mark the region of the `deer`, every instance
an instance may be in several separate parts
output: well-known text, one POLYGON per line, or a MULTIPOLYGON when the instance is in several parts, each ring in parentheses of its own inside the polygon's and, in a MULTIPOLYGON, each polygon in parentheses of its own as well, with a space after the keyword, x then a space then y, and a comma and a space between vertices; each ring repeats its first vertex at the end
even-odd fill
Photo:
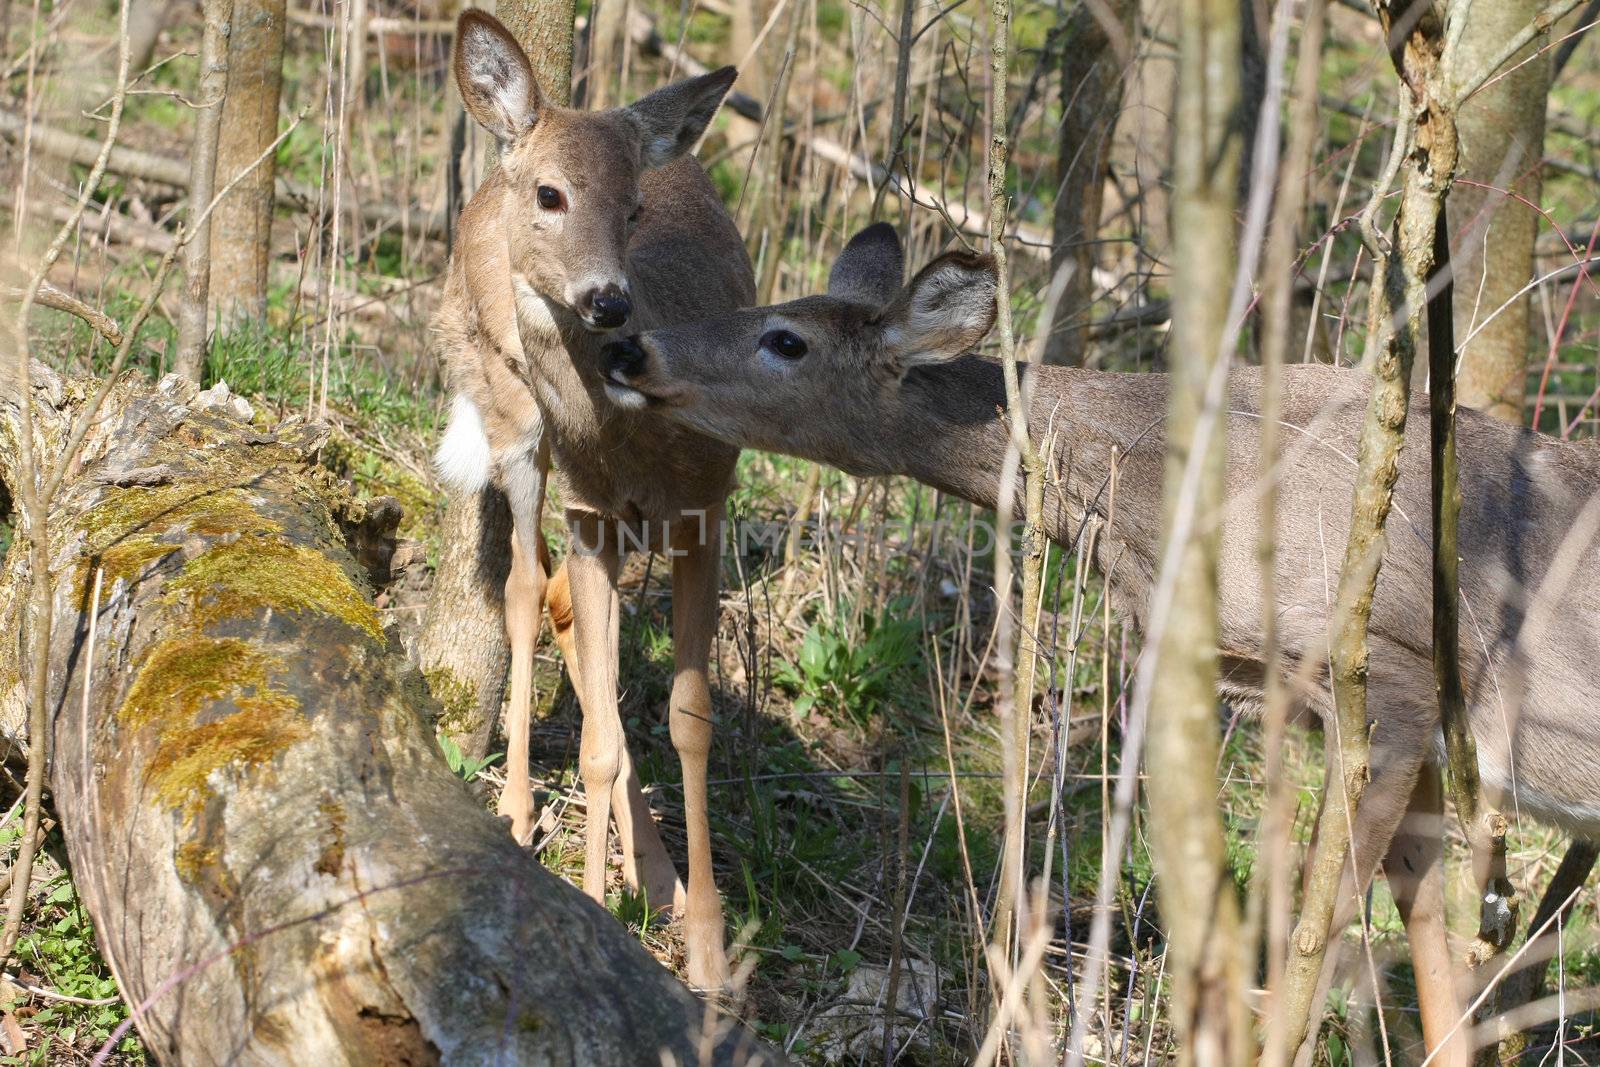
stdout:
POLYGON ((713 727, 708 662, 719 611, 720 546, 726 499, 740 450, 656 415, 612 403, 599 370, 603 344, 627 323, 650 327, 718 315, 755 301, 753 271, 741 238, 704 170, 691 154, 737 76, 732 66, 674 83, 623 107, 585 112, 548 103, 519 44, 493 16, 469 9, 459 16, 452 70, 467 113, 498 140, 499 162, 460 213, 459 234, 434 327, 452 395, 450 419, 435 458, 442 478, 458 492, 475 493, 492 483, 504 492, 512 512, 511 569, 505 587, 506 630, 511 648, 507 780, 497 808, 525 844, 533 823, 529 752, 533 656, 546 605, 582 711, 579 764, 586 809, 583 890, 603 904, 610 820, 616 819, 625 880, 655 910, 668 907, 683 920, 689 982, 711 990, 727 984, 721 901, 714 879, 708 819, 707 766, 713 727), (686 891, 660 839, 626 747, 618 706, 619 570, 626 551, 644 547, 671 555, 675 677, 669 704, 670 736, 682 764, 689 860, 686 891), (540 524, 553 465, 573 549, 554 573, 540 524))
MULTIPOLYGON (((893 229, 880 223, 854 236, 833 265, 825 294, 621 338, 608 345, 604 370, 614 403, 665 417, 727 444, 808 458, 860 476, 905 475, 987 509, 997 506, 1009 440, 1002 365, 973 352, 995 320, 998 279, 993 259, 957 250, 935 258, 902 289, 902 252, 893 229)), ((1564 442, 1463 408, 1459 413, 1461 660, 1483 784, 1522 813, 1591 841, 1600 838, 1600 619, 1591 582, 1600 570, 1600 442, 1564 442)), ((1422 882, 1443 864, 1437 809, 1431 833, 1400 831, 1404 814, 1428 815, 1418 787, 1421 765, 1444 760, 1431 659, 1430 461, 1426 433, 1406 438, 1370 629, 1371 781, 1362 799, 1352 845, 1355 871, 1363 888, 1382 863, 1405 919, 1418 975, 1451 974, 1442 916, 1423 916, 1422 882)), ((1047 535, 1063 546, 1076 545, 1086 522, 1101 526, 1091 552, 1117 611, 1137 626, 1146 621, 1160 553, 1166 376, 1027 365, 1022 392, 1048 464, 1044 517, 1047 535), (1106 490, 1116 465, 1114 507, 1106 490)), ((1348 533, 1358 436, 1371 379, 1359 370, 1297 364, 1283 370, 1281 419, 1286 446, 1275 473, 1285 488, 1276 534, 1277 605, 1284 679, 1299 700, 1327 720, 1333 709, 1327 662, 1331 593, 1348 533)), ((1265 687, 1258 529, 1259 368, 1231 368, 1224 431, 1228 456, 1219 566, 1219 694, 1238 708, 1260 709, 1265 687)), ((1423 992, 1424 1031, 1430 1047, 1439 1047, 1461 1017, 1452 989, 1423 992)), ((1336 930, 1348 923, 1359 895, 1348 887, 1336 930)), ((1410 416, 1427 424, 1426 399, 1417 399, 1410 416)))

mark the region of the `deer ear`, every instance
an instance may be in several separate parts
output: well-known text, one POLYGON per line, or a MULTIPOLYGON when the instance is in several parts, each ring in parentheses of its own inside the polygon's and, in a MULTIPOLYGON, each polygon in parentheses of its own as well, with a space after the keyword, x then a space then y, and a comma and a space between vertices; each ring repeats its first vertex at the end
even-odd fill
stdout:
POLYGON ((827 294, 831 297, 879 309, 886 307, 899 291, 903 274, 903 256, 899 239, 893 227, 885 223, 875 223, 854 235, 839 255, 829 275, 827 294))
POLYGON ((457 84, 467 112, 503 144, 510 143, 535 125, 544 103, 530 64, 520 45, 497 19, 479 10, 469 9, 462 12, 458 20, 453 68, 457 84))
POLYGON ((883 315, 885 349, 902 370, 920 364, 948 361, 968 351, 980 343, 995 322, 998 276, 993 258, 964 252, 952 252, 942 255, 923 268, 883 315))
POLYGON ((647 168, 662 167, 690 151, 698 142, 736 78, 737 68, 728 66, 707 74, 668 85, 622 109, 640 128, 642 144, 642 163, 647 168))

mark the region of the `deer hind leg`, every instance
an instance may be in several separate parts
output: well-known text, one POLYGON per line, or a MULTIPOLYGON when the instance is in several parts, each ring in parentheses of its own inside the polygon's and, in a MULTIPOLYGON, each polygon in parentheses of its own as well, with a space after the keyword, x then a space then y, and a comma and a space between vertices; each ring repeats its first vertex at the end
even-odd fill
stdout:
POLYGON ((621 564, 616 539, 605 520, 591 513, 569 510, 567 516, 574 548, 565 561, 573 615, 574 647, 580 664, 582 723, 580 747, 580 769, 586 804, 584 892, 597 902, 604 903, 612 793, 624 765, 624 742, 617 700, 617 659, 619 624, 617 580, 621 564))
POLYGON ((513 518, 512 564, 505 588, 505 614, 507 638, 511 648, 511 683, 506 725, 507 744, 506 783, 497 806, 498 813, 511 818, 514 839, 526 844, 532 832, 533 802, 529 769, 533 662, 546 590, 548 552, 540 527, 549 456, 540 442, 506 466, 505 484, 513 518))
MULTIPOLYGON (((1404 728, 1408 723, 1432 723, 1429 715, 1416 716, 1379 704, 1383 693, 1393 690, 1379 681, 1375 670, 1369 697, 1372 718, 1379 724, 1373 739, 1370 761, 1370 780, 1355 814, 1350 860, 1346 864, 1328 936, 1328 945, 1313 1004, 1313 1012, 1321 1013, 1339 969, 1343 932, 1358 912, 1373 875, 1406 812, 1424 758, 1426 736, 1404 728)), ((1299 1048, 1295 1061, 1297 1067, 1308 1067, 1314 1060, 1315 1044, 1309 1039, 1299 1048)), ((1324 723, 1330 766, 1334 765, 1335 743, 1332 723, 1324 723)), ((1359 981, 1369 982, 1373 979, 1362 962, 1359 981)), ((1372 656, 1375 667, 1382 661, 1376 648, 1372 656)))
POLYGON ((1384 860, 1384 870, 1403 922, 1415 972, 1424 1042, 1434 1062, 1443 1067, 1469 1067, 1472 1057, 1469 1026, 1459 1026, 1463 1011, 1449 948, 1445 906, 1444 821, 1442 781, 1437 767, 1422 766, 1408 808, 1384 860))
POLYGON ((723 505, 709 509, 704 522, 679 531, 673 546, 673 625, 676 674, 670 702, 670 735, 681 760, 689 854, 689 878, 685 915, 689 982, 705 989, 722 988, 728 981, 721 902, 713 872, 708 813, 707 768, 713 732, 713 716, 707 670, 719 609, 718 596, 723 505))
MULTIPOLYGON (((624 858, 623 878, 631 890, 642 893, 651 911, 666 908, 681 910, 683 906, 684 888, 662 841, 642 790, 640 780, 624 740, 621 766, 612 793, 611 803, 624 858)), ((573 688, 582 702, 584 691, 576 644, 570 584, 564 561, 551 575, 546 594, 555 640, 562 654, 573 688)))

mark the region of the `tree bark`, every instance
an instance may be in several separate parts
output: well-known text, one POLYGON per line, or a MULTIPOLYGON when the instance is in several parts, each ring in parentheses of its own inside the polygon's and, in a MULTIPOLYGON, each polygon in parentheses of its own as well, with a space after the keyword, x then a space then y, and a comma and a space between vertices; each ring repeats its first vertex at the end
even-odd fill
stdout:
POLYGON ((189 187, 187 221, 196 234, 182 254, 185 286, 180 305, 173 371, 198 383, 203 371, 209 325, 210 221, 201 217, 215 195, 218 139, 227 84, 228 40, 233 0, 202 0, 203 28, 189 187))
POLYGON ((1244 995, 1244 958, 1235 888, 1227 869, 1224 831, 1217 809, 1216 763, 1221 742, 1217 712, 1217 560, 1224 459, 1221 426, 1203 429, 1227 325, 1241 133, 1236 119, 1240 93, 1239 0, 1185 0, 1179 6, 1178 75, 1173 156, 1174 340, 1167 427, 1162 569, 1176 565, 1171 600, 1159 641, 1151 698, 1147 757, 1151 839, 1161 908, 1170 933, 1168 968, 1173 980, 1172 1020, 1177 1032, 1179 1064, 1240 1065, 1255 1059, 1244 995), (1190 465, 1199 465, 1191 511, 1182 510, 1190 465))
POLYGON ((1107 0, 1105 11, 1122 30, 1121 42, 1116 42, 1094 9, 1100 5, 1075 4, 1063 27, 1061 83, 1062 116, 1057 149, 1058 184, 1052 222, 1050 302, 1053 311, 1043 353, 1045 363, 1081 366, 1088 346, 1096 245, 1115 125, 1121 109, 1123 79, 1131 63, 1137 0, 1107 0))
MULTIPOLYGON (((502 494, 493 487, 473 496, 451 495, 442 524, 444 547, 416 653, 435 694, 448 708, 442 727, 469 757, 485 757, 501 714, 510 654, 504 627, 503 586, 509 569, 510 515, 502 494)), ((501 0, 496 15, 519 40, 532 63, 540 87, 550 101, 565 107, 571 100, 574 0, 501 0)))
MULTIPOLYGON (((1533 56, 1546 42, 1537 39, 1507 65, 1508 73, 1462 104, 1457 120, 1462 153, 1459 178, 1475 184, 1457 184, 1450 193, 1449 210, 1455 225, 1452 256, 1457 294, 1454 314, 1456 337, 1467 339, 1474 327, 1508 302, 1532 279, 1539 216, 1532 206, 1540 204, 1546 106, 1553 70, 1548 50, 1533 56)), ((1519 425, 1523 420, 1530 332, 1530 294, 1522 294, 1467 341, 1459 357, 1458 401, 1519 425)), ((1539 15, 1547 0, 1500 0, 1472 8, 1459 41, 1456 61, 1461 68, 1475 70, 1492 61, 1509 37, 1539 15)))
MULTIPOLYGON (((295 420, 264 434, 174 375, 154 389, 130 380, 114 391, 52 513, 50 532, 57 577, 48 665, 54 753, 51 782, 77 885, 146 1045, 165 1064, 661 1063, 667 1050, 681 1063, 700 1062, 706 1009, 648 955, 620 924, 522 851, 448 770, 434 742, 427 691, 373 608, 341 535, 363 512, 310 457, 325 435, 295 420)), ((27 553, 14 548, 0 574, 0 729, 15 739, 21 710, 17 679, 28 669, 27 553)), ((83 387, 41 372, 36 405, 47 453, 57 450, 83 387)), ((704 1043, 721 1064, 777 1060, 740 1030, 719 1026, 704 1043)), ((14 484, 18 406, 0 406, 0 479, 14 484)))
POLYGON ((538 83, 547 100, 559 106, 570 106, 571 100, 574 28, 575 24, 574 0, 500 0, 495 15, 520 43, 530 59, 538 83))
MULTIPOLYGON (((277 137, 286 18, 286 0, 235 0, 228 46, 227 94, 223 106, 217 150, 216 181, 221 188, 261 158, 277 137)), ((224 330, 247 320, 263 320, 266 313, 274 199, 275 163, 270 154, 229 192, 213 213, 211 241, 211 303, 224 330)))

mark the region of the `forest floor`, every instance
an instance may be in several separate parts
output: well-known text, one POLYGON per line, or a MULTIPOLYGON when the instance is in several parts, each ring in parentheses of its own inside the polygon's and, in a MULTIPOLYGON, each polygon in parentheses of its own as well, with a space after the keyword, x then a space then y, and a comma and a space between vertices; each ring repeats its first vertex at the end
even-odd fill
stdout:
MULTIPOLYGON (((993 550, 969 536, 979 517, 970 506, 904 480, 856 479, 827 469, 808 493, 809 464, 746 452, 729 509, 736 535, 726 559, 712 682, 718 725, 710 766, 713 846, 729 929, 750 969, 734 1000, 752 1026, 804 1062, 881 1063, 886 1020, 895 1015, 896 1062, 942 1065, 969 1061, 989 997, 980 956, 998 866, 1000 753, 993 660, 993 550), (898 960, 901 1013, 885 1012, 884 986, 898 960), (804 534, 792 558, 785 549, 797 515, 804 534)), ((204 376, 252 399, 262 419, 321 407, 311 391, 327 372, 326 417, 336 429, 322 460, 362 494, 395 496, 406 510, 393 584, 375 591, 381 609, 412 639, 428 596, 444 496, 429 462, 446 404, 426 332, 444 264, 442 245, 403 231, 356 234, 342 250, 312 252, 315 225, 282 211, 267 325, 214 338, 204 376)), ((1107 624, 1099 580, 1071 554, 1052 548, 1046 580, 1049 665, 1031 753, 1029 871, 1047 881, 1055 931, 1045 973, 1052 1000, 1066 1019, 1092 916, 1138 638, 1113 618, 1107 624)), ((85 1063, 126 1014, 74 891, 58 833, 51 833, 34 887, 13 983, 0 990, 0 1063, 85 1063), (29 985, 86 1002, 28 993, 29 985)), ((437 39, 410 39, 372 71, 370 111, 350 152, 360 196, 395 195, 425 209, 443 207, 442 51, 437 39)), ((672 672, 668 570, 660 559, 632 558, 624 575, 621 650, 622 713, 633 753, 670 851, 685 856, 679 771, 664 719, 672 672)), ((1165 1062, 1163 943, 1141 817, 1136 809, 1114 913, 1111 966, 1087 1048, 1091 1062, 1165 1062)), ((1370 894, 1370 954, 1348 932, 1345 957, 1360 965, 1362 1001, 1382 1005, 1380 1028, 1336 994, 1321 1063, 1420 1060, 1412 976, 1393 903, 1381 882, 1370 894)), ((552 645, 544 641, 537 674, 534 772, 548 817, 534 846, 546 866, 577 882, 582 866, 582 791, 575 777, 579 712, 552 645)), ((1254 869, 1264 761, 1259 725, 1225 706, 1218 804, 1229 833, 1229 867, 1243 897, 1254 869)), ((91 234, 59 278, 123 319, 149 281, 150 254, 102 245, 91 234)), ((772 254, 784 256, 778 291, 814 290, 845 226, 807 243, 799 224, 756 249, 758 277, 772 254)), ((158 92, 129 102, 128 144, 185 159, 185 106, 158 92)), ((35 348, 63 370, 99 371, 108 353, 75 319, 41 311, 35 348)), ((1286 767, 1297 794, 1296 848, 1308 839, 1321 779, 1321 735, 1307 728, 1292 730, 1286 767)), ((1564 936, 1564 986, 1600 984, 1600 933, 1592 884, 1564 936)), ((1511 875, 1532 901, 1561 860, 1563 838, 1527 823, 1514 831, 1511 875)), ((1527 1063, 1600 1061, 1600 1021, 1591 1013, 1536 1035, 1527 1063)), ((745 203, 750 177, 724 120, 702 153, 731 208, 748 224, 763 202, 745 203)), ((668 968, 684 963, 676 927, 645 923, 646 903, 628 897, 613 863, 609 907, 668 968)), ((284 113, 319 100, 322 33, 294 26, 284 113)), ((329 137, 306 123, 279 150, 280 173, 310 185, 327 178, 329 137)), ((1558 366, 1551 395, 1582 396, 1594 388, 1592 328, 1558 366)), ((710 55, 725 53, 725 22, 703 14, 683 28, 663 11, 661 29, 710 55)), ((1600 118, 1600 75, 1574 79, 1557 105, 1580 129, 1600 118)), ((1107 344, 1101 365, 1137 370, 1159 365, 1159 340, 1126 336, 1107 344)), ((157 315, 142 339, 134 373, 160 375, 174 346, 169 318, 157 315)), ((1592 193, 1557 181, 1546 187, 1547 207, 1564 224, 1593 211, 1592 193)), ((106 198, 154 227, 168 206, 131 180, 106 198)), ((502 773, 503 738, 488 765, 459 768, 490 807, 502 773)), ((1019 168, 1051 151, 1046 117, 1042 136, 1023 123, 1019 168)), ((156 71, 157 87, 187 86, 194 60, 181 58, 156 71)), ((1463 877, 1452 879, 1458 929, 1476 919, 1463 877)), ((825 52, 825 90, 851 84, 842 59, 825 52)), ((821 4, 820 33, 848 18, 844 4, 821 4)), ((145 1063, 138 1039, 125 1039, 111 1062, 145 1063)), ((0 823, 0 850, 14 853, 20 818, 0 823)), ((1047 224, 1047 197, 1020 209, 1047 224)), ((1040 44, 1027 7, 1019 37, 1040 44)), ((1350 153, 1372 169, 1377 147, 1350 153)), ((12 538, 0 513, 0 552, 12 538)), ((194 45, 184 27, 172 48, 194 45)))

